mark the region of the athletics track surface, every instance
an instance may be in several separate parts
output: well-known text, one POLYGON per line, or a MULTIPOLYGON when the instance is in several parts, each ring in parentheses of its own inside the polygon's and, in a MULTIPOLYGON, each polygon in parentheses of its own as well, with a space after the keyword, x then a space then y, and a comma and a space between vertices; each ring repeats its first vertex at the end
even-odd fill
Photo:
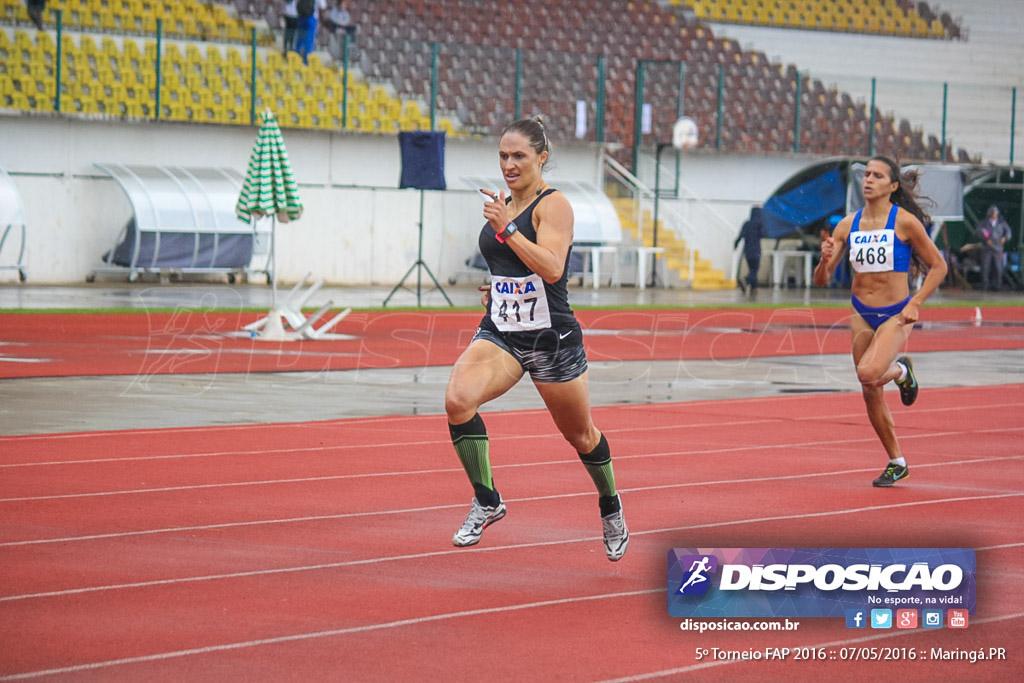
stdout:
MULTIPOLYGON (((254 313, 227 313, 186 308, 174 313, 68 314, 0 314, 0 361, 0 378, 56 376, 315 371, 451 365, 470 341, 481 316, 477 313, 439 312, 351 313, 336 330, 342 339, 277 343, 258 341, 239 333, 242 327, 260 316, 254 313)), ((587 353, 590 361, 720 359, 849 352, 848 308, 799 308, 780 309, 584 311, 577 312, 586 336, 587 353)), ((911 337, 911 351, 942 351, 1021 348, 1024 334, 1024 307, 982 307, 984 326, 972 328, 973 307, 926 308, 924 324, 911 337)))
MULTIPOLYGON (((596 408, 595 419, 610 440, 633 542, 625 559, 612 565, 604 557, 592 484, 543 411, 513 411, 488 414, 496 481, 508 503, 509 517, 490 528, 477 548, 455 549, 448 541, 467 511, 467 487, 448 440, 443 416, 391 417, 311 423, 0 437, 0 677, 55 676, 64 680, 477 680, 748 679, 871 678, 896 675, 913 680, 953 677, 1004 681, 1018 672, 1024 635, 1024 514, 1024 386, 924 389, 916 406, 905 408, 888 392, 912 477, 889 491, 869 486, 884 460, 856 393, 596 408), (978 554, 978 609, 967 630, 877 632, 848 629, 837 619, 803 619, 797 632, 684 633, 666 611, 665 574, 669 547, 970 547, 978 554), (916 661, 697 662, 695 649, 746 650, 797 646, 915 652, 916 661), (936 647, 960 650, 1005 646, 1009 662, 921 661, 936 647)), ((843 335, 804 326, 765 333, 780 311, 697 313, 755 319, 747 335, 719 331, 736 325, 705 326, 713 350, 727 337, 751 336, 732 353, 748 353, 772 333, 777 354, 815 343, 826 353, 843 335)), ((942 348, 1020 348, 1019 326, 961 327, 965 309, 952 309, 950 325, 916 331, 910 345, 942 344, 942 348)), ((607 354, 697 352, 696 338, 636 334, 607 354)), ((413 364, 442 359, 445 351, 403 341, 398 345, 421 349, 413 364)), ((587 329, 612 329, 613 322, 585 323, 587 329)))

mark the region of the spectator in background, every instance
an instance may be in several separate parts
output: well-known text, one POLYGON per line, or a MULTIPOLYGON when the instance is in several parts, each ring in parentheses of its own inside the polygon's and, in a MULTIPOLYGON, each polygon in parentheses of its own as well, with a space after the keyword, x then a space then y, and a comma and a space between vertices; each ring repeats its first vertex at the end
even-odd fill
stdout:
POLYGON ((43 14, 45 10, 46 0, 27 0, 26 4, 28 15, 39 31, 44 29, 43 18, 43 14))
POLYGON ((749 271, 744 281, 737 277, 737 284, 745 293, 749 290, 752 294, 756 291, 762 251, 761 246, 761 240, 764 234, 763 208, 754 205, 751 209, 748 220, 744 223, 737 238, 734 243, 734 249, 739 246, 740 241, 744 241, 744 254, 749 271))
POLYGON ((296 5, 298 16, 298 34, 297 51, 302 58, 304 64, 307 63, 308 55, 314 51, 320 13, 326 13, 326 0, 298 0, 296 5))
POLYGON ((986 218, 976 226, 976 234, 981 243, 980 257, 982 288, 986 290, 999 290, 1001 286, 1005 243, 1010 238, 1011 232, 1007 223, 1002 219, 998 207, 993 205, 989 207, 986 218), (995 276, 992 280, 993 270, 995 276))
POLYGON ((287 0, 284 4, 283 15, 285 24, 284 31, 282 54, 286 56, 288 52, 296 50, 296 41, 298 20, 297 5, 297 0, 287 0))
POLYGON ((350 0, 336 0, 335 4, 328 12, 325 21, 325 28, 332 33, 336 32, 340 29, 344 31, 348 34, 349 38, 354 40, 356 36, 357 27, 352 23, 349 11, 350 0))

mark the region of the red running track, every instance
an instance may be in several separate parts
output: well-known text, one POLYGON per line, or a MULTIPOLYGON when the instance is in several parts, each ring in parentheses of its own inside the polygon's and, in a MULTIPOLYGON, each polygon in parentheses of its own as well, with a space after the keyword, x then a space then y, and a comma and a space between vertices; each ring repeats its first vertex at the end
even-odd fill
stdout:
MULTIPOLYGON (((175 313, 66 314, 0 314, 0 378, 82 375, 131 375, 313 371, 451 365, 470 342, 480 318, 480 313, 454 312, 352 313, 336 329, 345 339, 270 343, 239 335, 243 326, 257 318, 258 314, 183 309, 175 313)), ((799 307, 778 309, 689 309, 622 311, 579 310, 590 361, 719 359, 849 352, 849 309, 799 307)), ((926 307, 909 343, 910 352, 1020 348, 1024 325, 1024 307, 982 307, 983 325, 973 327, 974 309, 963 307, 926 307)))
POLYGON ((300 424, 0 437, 0 677, 52 677, 110 681, 255 680, 597 680, 695 677, 704 680, 901 677, 1006 680, 1018 673, 1024 632, 1024 447, 1024 387, 925 389, 914 408, 893 407, 912 474, 908 482, 887 491, 869 486, 885 462, 856 393, 595 409, 595 419, 611 442, 633 542, 625 559, 613 565, 604 558, 596 500, 589 479, 544 412, 522 411, 488 414, 496 481, 508 503, 508 517, 488 530, 477 548, 453 549, 449 540, 468 508, 469 489, 448 440, 443 417, 394 417, 300 424), (795 632, 690 634, 666 614, 666 552, 671 547, 727 547, 970 547, 978 553, 978 609, 967 630, 877 632, 846 629, 842 619, 803 619, 795 632), (696 658, 698 648, 744 651, 771 647, 892 648, 917 655, 916 661, 709 661, 696 658), (1009 661, 922 661, 936 648, 964 651, 1006 647, 1009 661))

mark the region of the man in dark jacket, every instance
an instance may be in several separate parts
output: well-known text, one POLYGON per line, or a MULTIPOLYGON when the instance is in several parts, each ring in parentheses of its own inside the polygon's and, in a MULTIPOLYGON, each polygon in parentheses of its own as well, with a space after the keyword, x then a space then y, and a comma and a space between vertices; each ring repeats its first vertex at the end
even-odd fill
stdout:
POLYGON ((27 0, 26 4, 29 17, 36 26, 38 30, 44 30, 43 15, 45 10, 46 0, 27 0))
POLYGON ((989 207, 986 218, 978 223, 976 227, 976 234, 981 243, 980 251, 982 288, 986 290, 999 290, 1001 286, 1004 252, 1004 246, 1011 236, 1011 231, 1007 223, 1003 220, 997 207, 993 205, 989 207), (994 278, 991 277, 994 272, 994 278))
POLYGON ((748 265, 749 272, 744 280, 737 278, 737 285, 746 292, 748 287, 751 292, 755 291, 757 287, 761 256, 761 240, 764 232, 763 211, 759 206, 755 206, 751 209, 749 219, 745 221, 734 243, 734 249, 739 246, 740 241, 744 241, 744 255, 748 265))

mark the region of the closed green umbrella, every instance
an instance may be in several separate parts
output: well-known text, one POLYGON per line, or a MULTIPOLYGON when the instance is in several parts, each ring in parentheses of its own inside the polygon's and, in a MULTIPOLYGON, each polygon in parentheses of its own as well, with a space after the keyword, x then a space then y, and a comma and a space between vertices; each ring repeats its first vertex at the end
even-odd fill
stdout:
POLYGON ((250 158, 247 172, 236 207, 236 215, 240 221, 253 222, 265 217, 271 217, 271 239, 270 276, 272 287, 272 316, 279 325, 280 318, 277 310, 276 287, 276 221, 287 222, 300 218, 303 210, 282 135, 273 112, 268 109, 261 113, 261 125, 250 158))
POLYGON ((303 210, 282 135, 273 112, 268 109, 260 114, 262 121, 250 159, 247 173, 236 208, 236 216, 244 222, 269 216, 285 222, 299 218, 303 210))

